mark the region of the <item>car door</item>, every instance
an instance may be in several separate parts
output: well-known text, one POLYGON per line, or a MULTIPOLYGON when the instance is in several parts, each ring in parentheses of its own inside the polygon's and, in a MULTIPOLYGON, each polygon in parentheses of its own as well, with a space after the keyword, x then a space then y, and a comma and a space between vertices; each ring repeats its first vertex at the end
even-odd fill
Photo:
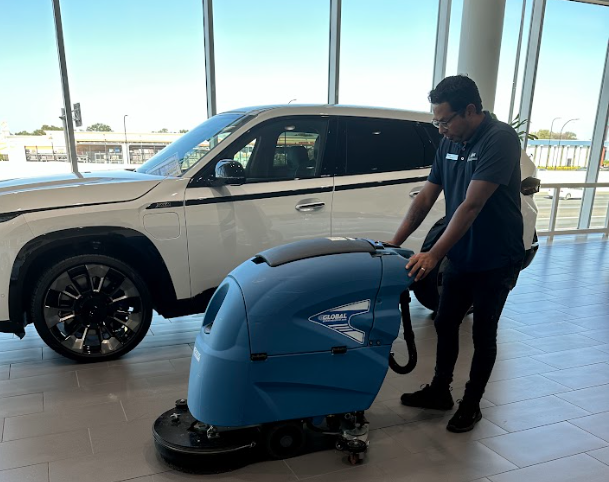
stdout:
POLYGON ((202 172, 193 178, 185 193, 186 220, 192 292, 193 296, 209 288, 217 286, 234 267, 259 252, 274 246, 305 238, 327 236, 331 235, 331 206, 333 186, 332 165, 336 136, 329 117, 292 116, 270 120, 255 126, 233 142, 203 168, 202 172), (246 179, 244 184, 213 186, 214 168, 218 161, 226 159, 237 161, 244 167, 246 179))
MULTIPOLYGON (((341 159, 337 168, 333 205, 332 236, 368 237, 377 240, 388 240, 392 238, 415 196, 419 193, 427 179, 439 140, 438 131, 430 124, 404 120, 361 117, 341 117, 339 127, 340 133, 341 159)), ((424 222, 405 244, 409 249, 419 250, 427 233, 436 220, 444 216, 443 194, 424 222)))

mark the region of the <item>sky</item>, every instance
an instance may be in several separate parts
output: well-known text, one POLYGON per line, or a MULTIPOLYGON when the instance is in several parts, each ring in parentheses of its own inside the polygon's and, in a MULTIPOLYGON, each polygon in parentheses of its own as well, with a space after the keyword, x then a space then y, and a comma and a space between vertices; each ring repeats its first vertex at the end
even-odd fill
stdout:
MULTIPOLYGON (((109 124, 114 131, 145 132, 167 128, 171 131, 191 128, 206 119, 205 77, 202 0, 61 0, 63 23, 72 103, 81 102, 84 127, 99 122, 109 124)), ((276 103, 323 103, 327 102, 329 0, 214 0, 217 100, 218 112, 242 106, 276 103)), ((434 0, 342 0, 340 103, 383 106, 419 110, 429 109, 427 98, 432 82, 438 2, 434 0)), ((548 128, 555 117, 554 131, 573 118, 565 129, 576 133, 580 139, 591 139, 609 33, 609 7, 559 0, 548 0, 532 116, 532 130, 548 128)), ((43 124, 58 124, 62 100, 51 0, 0 0, 0 121, 6 121, 11 132, 37 129, 43 124)), ((500 119, 507 121, 522 0, 506 0, 506 7, 495 110, 500 119)), ((447 69, 447 76, 457 73, 459 33, 463 0, 453 0, 447 69)), ((525 38, 531 15, 528 7, 525 38)), ((521 57, 521 72, 526 51, 524 47, 521 57)))

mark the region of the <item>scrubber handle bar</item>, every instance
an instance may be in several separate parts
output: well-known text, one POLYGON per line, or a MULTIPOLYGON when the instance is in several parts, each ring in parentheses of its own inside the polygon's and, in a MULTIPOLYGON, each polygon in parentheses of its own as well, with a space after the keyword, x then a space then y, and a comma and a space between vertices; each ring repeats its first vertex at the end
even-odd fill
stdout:
POLYGON ((400 302, 401 316, 405 341, 407 346, 408 356, 409 358, 407 364, 403 366, 396 361, 393 353, 390 354, 389 361, 389 367, 395 372, 399 374, 406 374, 412 372, 416 366, 417 362, 417 353, 414 334, 412 327, 409 305, 411 299, 408 289, 400 295, 400 302))

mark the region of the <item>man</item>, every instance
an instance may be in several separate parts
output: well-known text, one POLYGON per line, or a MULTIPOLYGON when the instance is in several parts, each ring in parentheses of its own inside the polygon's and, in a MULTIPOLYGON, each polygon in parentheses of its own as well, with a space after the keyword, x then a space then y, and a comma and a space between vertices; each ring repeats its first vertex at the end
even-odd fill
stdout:
POLYGON ((454 368, 458 355, 458 335, 461 322, 472 305, 474 310, 473 335, 474 351, 468 383, 458 409, 446 427, 453 432, 470 431, 481 418, 479 405, 495 361, 497 349, 496 339, 498 321, 509 292, 515 285, 524 257, 523 222, 520 206, 520 143, 516 132, 508 125, 493 119, 487 112, 483 112, 478 88, 472 79, 461 75, 444 78, 429 95, 434 115, 433 123, 444 136, 437 152, 428 180, 412 204, 391 242, 399 246, 414 232, 427 215, 441 192, 445 191, 447 228, 430 251, 414 255, 406 267, 415 280, 423 279, 446 255, 449 261, 443 276, 443 289, 435 321, 437 348, 435 374, 431 383, 419 391, 401 395, 403 405, 449 411, 454 405, 450 390, 454 368))

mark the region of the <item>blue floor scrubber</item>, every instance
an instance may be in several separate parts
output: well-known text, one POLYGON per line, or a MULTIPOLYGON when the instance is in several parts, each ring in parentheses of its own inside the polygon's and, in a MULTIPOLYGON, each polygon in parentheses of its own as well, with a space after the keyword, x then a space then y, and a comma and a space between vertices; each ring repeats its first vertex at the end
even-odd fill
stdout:
POLYGON ((280 459, 298 455, 322 439, 347 452, 349 461, 354 464, 363 459, 368 445, 368 424, 364 414, 379 392, 389 366, 398 373, 409 373, 416 366, 416 350, 408 311, 410 278, 404 266, 413 252, 364 239, 340 238, 320 238, 288 244, 264 251, 234 269, 220 285, 208 305, 192 356, 187 401, 183 398, 154 422, 153 433, 156 449, 166 461, 179 468, 204 472, 220 472, 241 466, 261 457, 280 459), (401 319, 410 358, 406 366, 398 364, 390 350, 399 332, 401 319))

